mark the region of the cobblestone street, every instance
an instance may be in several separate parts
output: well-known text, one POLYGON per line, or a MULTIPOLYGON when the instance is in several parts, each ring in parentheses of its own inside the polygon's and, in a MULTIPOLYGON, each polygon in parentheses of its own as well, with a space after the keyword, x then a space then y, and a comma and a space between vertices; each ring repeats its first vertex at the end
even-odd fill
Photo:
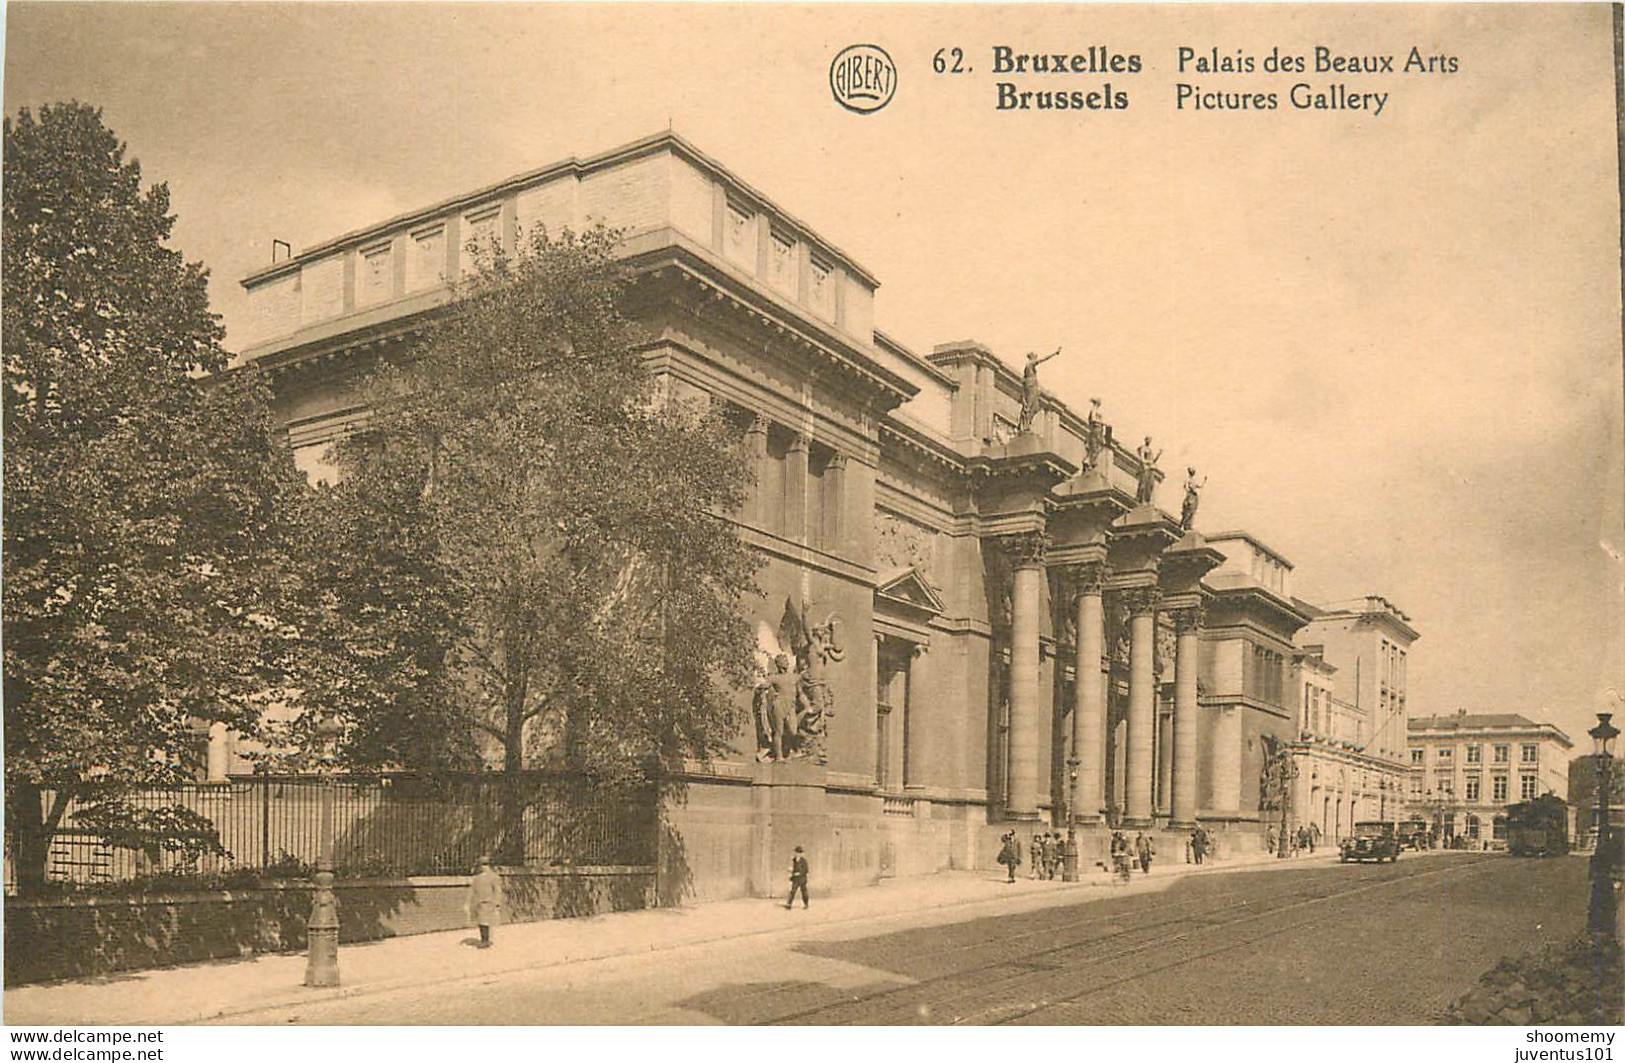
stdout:
POLYGON ((797 930, 497 976, 485 980, 314 1003, 234 1016, 233 1022, 336 1024, 805 1023, 818 1025, 935 1023, 1126 1024, 1426 1024, 1500 959, 1574 937, 1584 927, 1585 863, 1578 859, 1531 861, 1496 855, 1440 854, 1386 865, 1316 865, 1184 878, 1163 891, 1130 893, 1005 915, 939 913, 924 926, 907 911, 850 924, 797 930))

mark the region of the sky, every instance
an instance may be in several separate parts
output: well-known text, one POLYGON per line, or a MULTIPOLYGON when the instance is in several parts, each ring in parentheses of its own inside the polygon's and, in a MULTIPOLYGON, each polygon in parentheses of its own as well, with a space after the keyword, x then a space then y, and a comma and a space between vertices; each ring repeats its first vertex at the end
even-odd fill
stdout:
POLYGON ((507 176, 672 127, 878 276, 876 326, 915 350, 974 337, 1016 365, 1027 350, 1064 350, 1043 369, 1043 384, 1079 411, 1096 395, 1121 439, 1153 435, 1170 471, 1193 463, 1207 479, 1200 528, 1244 528, 1294 562, 1294 593, 1323 605, 1380 593, 1408 613, 1421 636, 1411 655, 1411 713, 1516 712, 1559 724, 1585 753, 1595 711, 1625 711, 1625 436, 1622 432, 1620 209, 1612 34, 1608 6, 1337 7, 792 6, 84 5, 11 3, 6 10, 4 110, 75 98, 97 104, 151 181, 167 181, 177 217, 173 244, 212 269, 211 296, 231 335, 244 329, 243 276, 269 263, 273 238, 302 247, 507 176), (834 53, 850 43, 878 43, 897 62, 896 98, 872 115, 836 106, 827 76, 834 53), (1084 53, 1092 46, 1142 58, 1138 74, 997 75, 995 47, 1018 53, 1084 53), (999 110, 999 82, 1024 90, 1098 90, 1109 81, 1128 105, 1110 110, 999 110), (1338 56, 1453 56, 1454 73, 1316 73, 1317 45, 1338 56), (1295 84, 1384 94, 1382 112, 1294 108, 1295 84), (1180 109, 1177 85, 1202 93, 1276 93, 1275 110, 1180 109), (1254 59, 1252 73, 1197 71, 1211 51, 1254 59), (1272 51, 1306 58, 1304 74, 1263 72, 1272 51), (957 46, 968 72, 933 74, 932 55, 957 46))

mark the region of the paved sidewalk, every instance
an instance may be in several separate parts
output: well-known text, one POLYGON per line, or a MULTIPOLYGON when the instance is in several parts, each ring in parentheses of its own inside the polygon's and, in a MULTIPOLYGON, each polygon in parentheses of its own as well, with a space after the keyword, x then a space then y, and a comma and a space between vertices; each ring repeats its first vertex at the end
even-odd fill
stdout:
POLYGON ((1023 878, 1006 885, 1002 872, 954 872, 885 881, 876 886, 819 897, 810 910, 785 911, 781 902, 756 898, 497 927, 493 949, 475 950, 473 929, 442 932, 344 946, 340 949, 341 987, 315 989, 303 987, 305 953, 268 955, 11 989, 4 992, 4 1022, 9 1025, 175 1025, 255 1012, 268 1008, 471 979, 762 934, 790 933, 894 917, 903 912, 929 911, 940 922, 1079 902, 1120 892, 1158 890, 1187 875, 1273 867, 1302 867, 1336 861, 1336 850, 1322 849, 1313 855, 1278 861, 1265 852, 1248 852, 1199 868, 1171 861, 1156 863, 1150 876, 1135 875, 1129 885, 1118 884, 1091 867, 1079 883, 1043 882, 1023 878))

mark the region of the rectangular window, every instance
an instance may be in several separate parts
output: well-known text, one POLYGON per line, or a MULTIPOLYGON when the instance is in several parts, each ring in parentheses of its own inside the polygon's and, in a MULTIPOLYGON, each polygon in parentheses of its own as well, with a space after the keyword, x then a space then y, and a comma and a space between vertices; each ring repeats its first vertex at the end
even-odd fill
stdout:
POLYGON ((1423 779, 1419 773, 1418 775, 1413 775, 1410 779, 1410 792, 1413 797, 1421 797, 1423 793, 1423 779))
POLYGON ((469 276, 477 272, 478 263, 493 253, 500 245, 500 224, 501 206, 493 206, 465 216, 462 230, 463 244, 461 251, 461 271, 463 276, 469 276))
POLYGON ((1526 801, 1533 800, 1538 794, 1538 778, 1536 774, 1526 772, 1520 774, 1520 800, 1526 801))
POLYGON ((1468 775, 1465 781, 1465 800, 1471 803, 1475 803, 1479 801, 1481 796, 1481 781, 1479 775, 1468 775))
POLYGON ((416 291, 441 285, 445 282, 446 264, 445 231, 443 225, 413 233, 408 267, 407 290, 416 291))
POLYGON ((360 251, 357 292, 359 304, 370 305, 385 301, 393 294, 393 262, 391 245, 384 244, 360 251))
POLYGON ((1454 775, 1440 774, 1436 776, 1435 790, 1441 795, 1451 795, 1455 792, 1454 781, 1454 775))
POLYGON ((1420 748, 1412 748, 1410 751, 1411 764, 1421 765, 1424 761, 1424 749, 1420 748))
POLYGON ((836 315, 835 278, 833 267, 815 258, 810 262, 809 297, 811 308, 827 321, 834 321, 836 315))
POLYGON ((1453 761, 1454 746, 1442 746, 1437 748, 1436 753, 1436 761, 1443 763, 1449 763, 1453 761))
POLYGON ((1505 744, 1497 744, 1493 746, 1493 763, 1504 764, 1509 762, 1509 746, 1505 744))
POLYGON ((1481 762, 1481 746, 1476 744, 1470 744, 1466 746, 1466 762, 1470 764, 1477 764, 1481 762))
POLYGON ((1526 743, 1521 745, 1520 757, 1523 764, 1531 764, 1538 763, 1538 744, 1530 743, 1526 743))
POLYGON ((769 283, 776 289, 787 294, 794 295, 797 288, 795 253, 795 244, 791 239, 774 231, 770 237, 769 260, 769 283))
POLYGON ((1508 793, 1508 777, 1504 775, 1495 775, 1492 779, 1492 800, 1496 803, 1503 803, 1507 801, 1508 793))
POLYGON ((756 250, 753 216, 744 208, 730 201, 725 208, 723 228, 723 250, 725 258, 737 265, 744 267, 751 272, 755 272, 756 250))

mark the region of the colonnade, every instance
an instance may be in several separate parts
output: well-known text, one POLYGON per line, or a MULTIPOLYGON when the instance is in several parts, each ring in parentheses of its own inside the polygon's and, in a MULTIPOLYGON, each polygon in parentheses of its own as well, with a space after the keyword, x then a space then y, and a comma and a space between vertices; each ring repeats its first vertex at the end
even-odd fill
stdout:
MULTIPOLYGON (((1012 564, 1010 643, 1007 815, 1017 818, 1036 817, 1046 765, 1039 738, 1047 703, 1041 704, 1039 674, 1042 597, 1046 568, 1041 535, 1015 536, 1006 544, 1012 564)), ((1076 628, 1070 770, 1075 773, 1074 818, 1079 823, 1097 822, 1106 803, 1107 671, 1104 667, 1106 567, 1101 561, 1063 566, 1076 628)), ((1157 680, 1155 672, 1156 616, 1165 603, 1159 587, 1152 583, 1118 589, 1128 607, 1129 667, 1126 778, 1118 782, 1118 792, 1126 796, 1125 825, 1146 827, 1152 823, 1157 680)), ((1176 631, 1172 762, 1168 805, 1173 826, 1193 826, 1197 810, 1197 681, 1199 628, 1202 614, 1199 597, 1187 594, 1171 609, 1176 631)), ((1239 733, 1236 737, 1239 776, 1239 733)))

